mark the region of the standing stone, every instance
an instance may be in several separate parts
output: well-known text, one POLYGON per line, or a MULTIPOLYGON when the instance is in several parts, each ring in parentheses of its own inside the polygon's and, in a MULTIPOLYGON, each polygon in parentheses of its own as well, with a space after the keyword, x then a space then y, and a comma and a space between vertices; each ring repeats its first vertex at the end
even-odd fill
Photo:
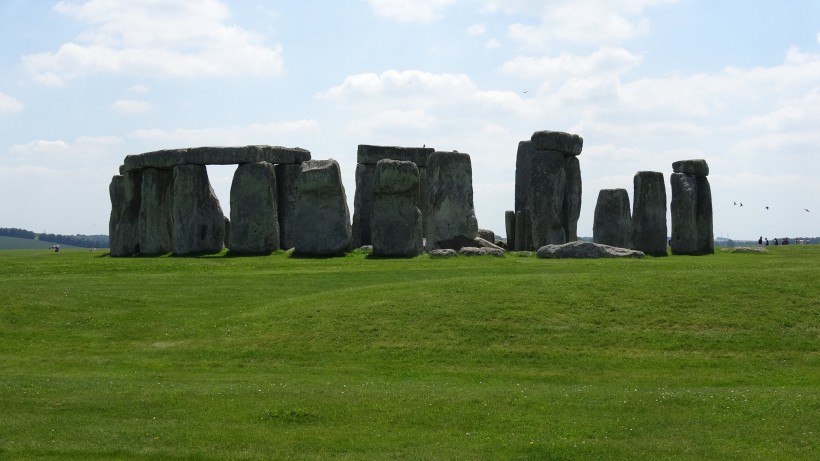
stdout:
POLYGON ((529 226, 526 220, 525 211, 517 211, 515 214, 515 244, 514 251, 527 251, 528 247, 527 243, 529 240, 529 236, 527 233, 529 226))
POLYGON ((170 170, 149 168, 142 171, 141 201, 139 216, 139 241, 140 253, 144 255, 161 255, 173 251, 171 208, 173 176, 170 170))
POLYGON ((173 167, 173 189, 172 208, 173 230, 173 251, 175 255, 181 255, 207 253, 216 253, 224 249, 225 235, 225 218, 218 200, 214 193, 209 181, 205 165, 181 165, 173 167))
POLYGON ((507 249, 513 251, 516 249, 516 241, 515 236, 516 232, 515 223, 515 210, 506 210, 505 213, 505 224, 507 240, 507 249))
POLYGON ((419 186, 414 205, 422 212, 423 233, 427 231, 425 226, 427 213, 426 202, 427 178, 426 169, 428 157, 435 149, 423 147, 378 146, 370 145, 359 145, 357 152, 356 187, 354 199, 354 210, 352 227, 354 244, 356 247, 372 244, 370 219, 373 203, 373 183, 377 162, 384 159, 410 161, 417 165, 419 172, 419 186))
POLYGON ((695 176, 679 173, 672 173, 670 180, 672 194, 671 207, 671 221, 672 225, 671 248, 673 254, 696 254, 698 250, 698 236, 696 216, 697 205, 697 186, 695 176))
POLYGON ((427 210, 428 208, 426 251, 448 248, 458 250, 464 246, 471 246, 477 236, 478 228, 474 207, 473 196, 471 160, 469 154, 454 152, 435 152, 428 158, 427 171, 428 182, 427 199, 427 210))
POLYGON ((231 208, 231 226, 228 246, 232 252, 243 254, 269 254, 279 248, 280 238, 277 208, 277 197, 276 176, 273 164, 265 162, 245 163, 236 169, 233 179, 230 198, 231 208))
MULTIPOLYGON (((714 254, 713 216, 711 190, 707 176, 696 176, 697 200, 696 215, 698 250, 699 254, 714 254)), ((706 171, 708 172, 708 166, 706 171)))
POLYGON ((710 185, 706 177, 709 172, 708 164, 702 159, 677 161, 673 163, 673 173, 671 178, 672 198, 671 206, 672 224, 672 254, 710 254, 714 252, 713 219, 711 192, 710 185))
POLYGON ((113 177, 109 187, 109 191, 112 207, 109 223, 110 255, 115 257, 136 255, 140 253, 139 240, 139 220, 141 196, 141 172, 128 172, 123 175, 118 175, 113 177))
POLYGON ((384 159, 377 162, 373 185, 373 200, 372 213, 370 217, 373 254, 377 256, 400 257, 410 257, 420 255, 423 251, 422 240, 423 236, 421 211, 415 206, 415 200, 418 193, 419 181, 418 167, 413 162, 384 159))
POLYGON ((577 224, 580 217, 582 192, 582 183, 579 159, 574 155, 565 155, 566 161, 565 167, 566 179, 563 213, 564 227, 567 242, 577 241, 577 224))
POLYGON ((332 160, 312 160, 301 163, 301 171, 297 181, 297 194, 295 215, 293 228, 295 253, 312 256, 335 256, 342 255, 351 249, 352 239, 352 232, 346 198, 339 165, 337 161, 332 160))
POLYGON ((301 171, 301 164, 278 164, 275 166, 278 202, 278 209, 280 240, 280 248, 287 249, 293 248, 295 243, 294 224, 296 207, 297 185, 299 175, 301 171))
POLYGON ((594 214, 593 235, 593 243, 622 248, 630 248, 632 228, 630 210, 629 196, 625 189, 601 189, 599 194, 594 214))
POLYGON ((531 248, 537 248, 549 244, 561 244, 566 243, 564 212, 564 203, 566 182, 565 161, 563 153, 555 151, 540 151, 531 158, 530 167, 526 209, 530 223, 531 248))
POLYGON ((653 256, 667 256, 666 193, 663 174, 659 172, 641 171, 635 174, 633 181, 634 186, 633 197, 632 228, 632 248, 653 256))

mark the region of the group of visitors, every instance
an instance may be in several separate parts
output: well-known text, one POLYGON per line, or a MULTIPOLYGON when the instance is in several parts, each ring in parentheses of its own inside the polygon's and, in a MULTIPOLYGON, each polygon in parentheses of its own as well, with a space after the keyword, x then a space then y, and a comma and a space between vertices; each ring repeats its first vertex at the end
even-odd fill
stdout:
MULTIPOLYGON (((791 243, 788 237, 785 237, 779 242, 777 238, 773 238, 772 244, 776 246, 779 245, 788 245, 791 243)), ((767 246, 771 244, 768 239, 761 236, 757 243, 760 245, 765 245, 767 246)), ((801 239, 798 239, 794 242, 798 244, 803 243, 801 239)))

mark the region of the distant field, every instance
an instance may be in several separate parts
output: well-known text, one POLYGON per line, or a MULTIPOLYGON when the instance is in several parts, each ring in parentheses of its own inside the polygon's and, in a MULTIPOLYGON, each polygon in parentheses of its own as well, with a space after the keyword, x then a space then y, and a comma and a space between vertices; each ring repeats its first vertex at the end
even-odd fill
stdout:
POLYGON ((83 249, 54 252, 28 250, 0 252, 0 459, 301 460, 475 460, 664 459, 687 460, 817 460, 820 443, 820 244, 770 248, 770 253, 589 261, 544 260, 528 257, 371 260, 359 253, 336 259, 291 258, 281 252, 267 257, 113 258, 83 249))
MULTIPOLYGON (((30 239, 18 238, 14 237, 0 236, 0 250, 12 250, 35 249, 47 249, 55 244, 51 242, 30 239)), ((60 244, 61 249, 77 249, 78 247, 60 244)))

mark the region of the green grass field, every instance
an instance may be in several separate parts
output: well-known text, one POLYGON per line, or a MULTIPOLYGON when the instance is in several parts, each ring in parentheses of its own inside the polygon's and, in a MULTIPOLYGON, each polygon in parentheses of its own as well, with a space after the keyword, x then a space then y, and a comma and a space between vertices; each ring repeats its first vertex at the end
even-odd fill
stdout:
MULTIPOLYGON (((4 236, 0 236, 0 251, 5 250, 39 249, 48 249, 55 244, 51 242, 29 239, 4 236)), ((77 249, 78 247, 60 244, 61 250, 66 249, 77 249)))
POLYGON ((612 260, 544 260, 528 257, 383 260, 357 254, 335 259, 299 259, 280 253, 267 257, 111 258, 97 251, 0 251, 0 459, 299 460, 516 460, 663 460, 816 460, 820 454, 820 244, 771 248, 769 253, 612 260))

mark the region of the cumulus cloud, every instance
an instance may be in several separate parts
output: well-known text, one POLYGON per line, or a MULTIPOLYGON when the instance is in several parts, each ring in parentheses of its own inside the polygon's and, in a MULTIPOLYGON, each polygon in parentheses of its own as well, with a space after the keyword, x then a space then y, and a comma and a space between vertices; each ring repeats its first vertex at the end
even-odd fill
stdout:
POLYGON ((149 112, 152 107, 150 102, 141 100, 132 100, 118 100, 113 103, 111 107, 112 111, 122 114, 140 114, 149 112))
POLYGON ((137 85, 131 86, 128 90, 128 92, 133 93, 142 94, 146 94, 150 93, 150 86, 149 86, 145 84, 139 84, 137 85))
POLYGON ((486 26, 483 24, 472 24, 468 29, 468 34, 471 35, 477 36, 482 35, 487 32, 486 31, 486 26))
POLYGON ((16 99, 0 92, 0 113, 9 113, 22 111, 24 106, 23 103, 16 99))
POLYGON ((504 73, 521 77, 536 78, 550 78, 555 77, 566 78, 572 76, 588 76, 606 74, 620 74, 639 66, 642 60, 641 56, 632 53, 622 48, 604 47, 587 56, 581 56, 570 53, 562 53, 556 57, 545 56, 541 57, 519 56, 504 63, 500 70, 504 73))
POLYGON ((304 134, 318 129, 319 123, 315 120, 307 119, 291 121, 262 123, 256 123, 243 126, 225 127, 209 127, 193 129, 139 129, 130 133, 129 137, 157 145, 166 146, 187 147, 201 145, 237 145, 260 144, 274 144, 283 143, 288 139, 302 139, 304 134))
POLYGON ((403 22, 433 22, 442 18, 444 9, 458 0, 367 0, 376 15, 403 22))
POLYGON ((22 57, 24 66, 32 77, 42 84, 58 86, 73 78, 92 73, 122 73, 165 78, 217 77, 241 75, 269 76, 279 74, 283 66, 281 45, 266 46, 261 37, 247 31, 225 24, 230 15, 229 9, 219 0, 187 1, 159 0, 137 0, 126 2, 112 2, 105 0, 90 0, 82 2, 61 1, 54 8, 57 12, 74 18, 91 26, 73 42, 62 44, 57 51, 34 54, 22 57))

